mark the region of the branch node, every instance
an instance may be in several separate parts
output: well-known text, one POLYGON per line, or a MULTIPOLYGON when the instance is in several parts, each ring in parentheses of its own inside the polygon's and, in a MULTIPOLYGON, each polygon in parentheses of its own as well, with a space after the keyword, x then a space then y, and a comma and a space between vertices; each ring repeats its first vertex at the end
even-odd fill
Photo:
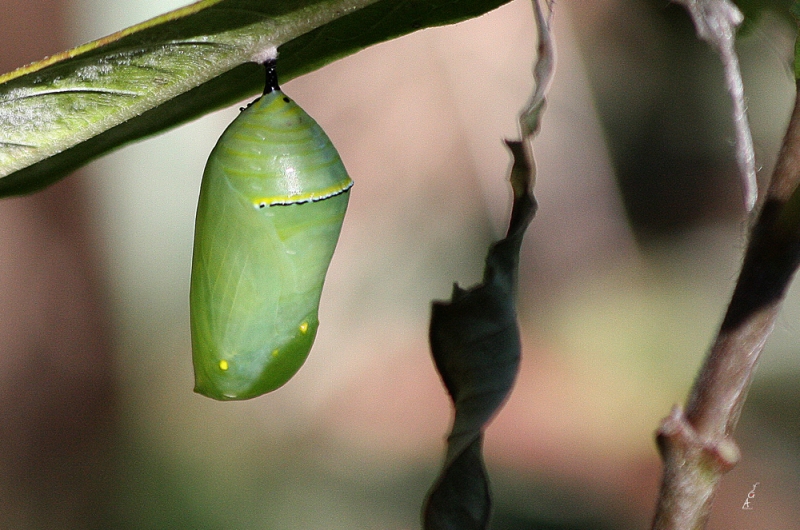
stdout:
POLYGON ((683 467, 688 463, 697 463, 714 468, 715 472, 722 474, 733 468, 741 460, 741 453, 736 443, 729 435, 720 439, 706 438, 701 436, 687 419, 680 405, 674 405, 668 417, 664 418, 656 434, 656 440, 660 454, 667 466, 683 467))

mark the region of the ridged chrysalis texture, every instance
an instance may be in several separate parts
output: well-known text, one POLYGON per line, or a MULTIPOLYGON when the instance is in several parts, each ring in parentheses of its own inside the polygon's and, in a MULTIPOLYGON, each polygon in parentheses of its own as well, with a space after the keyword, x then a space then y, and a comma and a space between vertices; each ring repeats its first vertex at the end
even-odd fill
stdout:
POLYGON ((341 230, 352 182, 328 136, 308 114, 279 90, 273 69, 268 68, 268 87, 265 94, 243 110, 223 134, 211 154, 203 176, 196 219, 190 295, 190 305, 195 391, 217 400, 241 400, 255 397, 281 387, 300 369, 310 350, 318 328, 318 307, 325 276, 341 230))

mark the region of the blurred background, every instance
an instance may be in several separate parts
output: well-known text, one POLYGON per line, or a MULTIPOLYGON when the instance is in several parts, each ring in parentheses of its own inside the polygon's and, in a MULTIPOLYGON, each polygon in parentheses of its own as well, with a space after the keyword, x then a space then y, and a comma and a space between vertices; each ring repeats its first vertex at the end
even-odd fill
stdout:
MULTIPOLYGON (((467 287, 480 280, 487 245, 503 234, 509 210, 508 157, 501 139, 516 136, 516 115, 531 91, 534 30, 529 0, 516 0, 486 16, 449 27, 427 30, 371 48, 284 86, 332 137, 356 184, 323 296, 318 339, 306 365, 283 389, 245 403, 219 403, 192 393, 188 293, 195 206, 206 156, 240 105, 102 158, 42 193, 0 202, 0 529, 418 529, 420 506, 438 471, 451 418, 449 401, 428 356, 427 329, 431 299, 448 299, 454 280, 467 287)), ((485 451, 496 503, 495 530, 648 528, 661 474, 652 433, 674 403, 682 403, 723 314, 738 269, 747 227, 733 156, 733 134, 721 66, 680 7, 661 0, 594 0, 559 3, 554 23, 559 59, 541 134, 534 144, 539 170, 535 193, 541 207, 524 245, 519 290, 524 360, 515 390, 486 433, 485 451)), ((800 529, 800 294, 794 288, 766 350, 736 435, 744 460, 724 478, 709 528, 717 530, 800 529), (741 508, 756 483, 750 511, 741 508)), ((0 64, 4 72, 183 5, 181 0, 0 0, 0 64)), ((762 186, 770 173, 794 98, 790 64, 795 29, 786 15, 765 13, 738 41, 762 186)))

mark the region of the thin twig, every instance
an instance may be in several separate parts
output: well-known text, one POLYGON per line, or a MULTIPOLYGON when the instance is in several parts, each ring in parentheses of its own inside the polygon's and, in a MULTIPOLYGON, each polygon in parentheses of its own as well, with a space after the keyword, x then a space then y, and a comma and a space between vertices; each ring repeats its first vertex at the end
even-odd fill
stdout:
POLYGON ((554 12, 554 0, 547 1, 547 16, 544 12, 538 0, 532 0, 538 33, 537 59, 534 65, 533 72, 535 86, 534 91, 525 107, 521 112, 519 118, 521 141, 531 140, 537 133, 540 125, 540 119, 546 104, 546 95, 549 89, 554 72, 556 58, 554 41, 551 31, 551 24, 554 12))
POLYGON ((733 108, 732 116, 735 129, 736 147, 736 157, 743 189, 744 200, 747 211, 752 211, 756 204, 758 193, 755 165, 754 149, 748 119, 742 79, 737 55, 735 51, 735 37, 736 29, 742 22, 744 17, 737 7, 728 0, 672 0, 676 3, 684 5, 691 15, 699 38, 706 41, 717 51, 723 64, 725 75, 725 82, 731 97, 733 108))
POLYGON ((789 285, 800 263, 800 116, 800 99, 798 97, 762 210, 752 228, 741 271, 728 308, 718 334, 690 394, 685 415, 677 405, 663 422, 657 433, 657 440, 664 464, 664 473, 658 505, 653 524, 654 530, 700 530, 705 526, 719 481, 740 459, 739 451, 732 438, 763 347, 771 331, 789 285))

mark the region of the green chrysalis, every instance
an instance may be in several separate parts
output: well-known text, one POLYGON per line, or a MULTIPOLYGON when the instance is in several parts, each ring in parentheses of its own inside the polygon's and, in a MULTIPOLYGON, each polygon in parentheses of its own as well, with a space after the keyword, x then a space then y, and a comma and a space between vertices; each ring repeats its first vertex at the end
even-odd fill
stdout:
POLYGON ((243 110, 223 134, 211 153, 203 177, 197 211, 190 294, 191 331, 196 392, 218 400, 241 400, 255 397, 281 387, 301 368, 312 346, 318 326, 318 307, 325 276, 340 233, 352 183, 331 141, 317 123, 279 89, 274 61, 267 61, 267 85, 262 96, 243 110))

